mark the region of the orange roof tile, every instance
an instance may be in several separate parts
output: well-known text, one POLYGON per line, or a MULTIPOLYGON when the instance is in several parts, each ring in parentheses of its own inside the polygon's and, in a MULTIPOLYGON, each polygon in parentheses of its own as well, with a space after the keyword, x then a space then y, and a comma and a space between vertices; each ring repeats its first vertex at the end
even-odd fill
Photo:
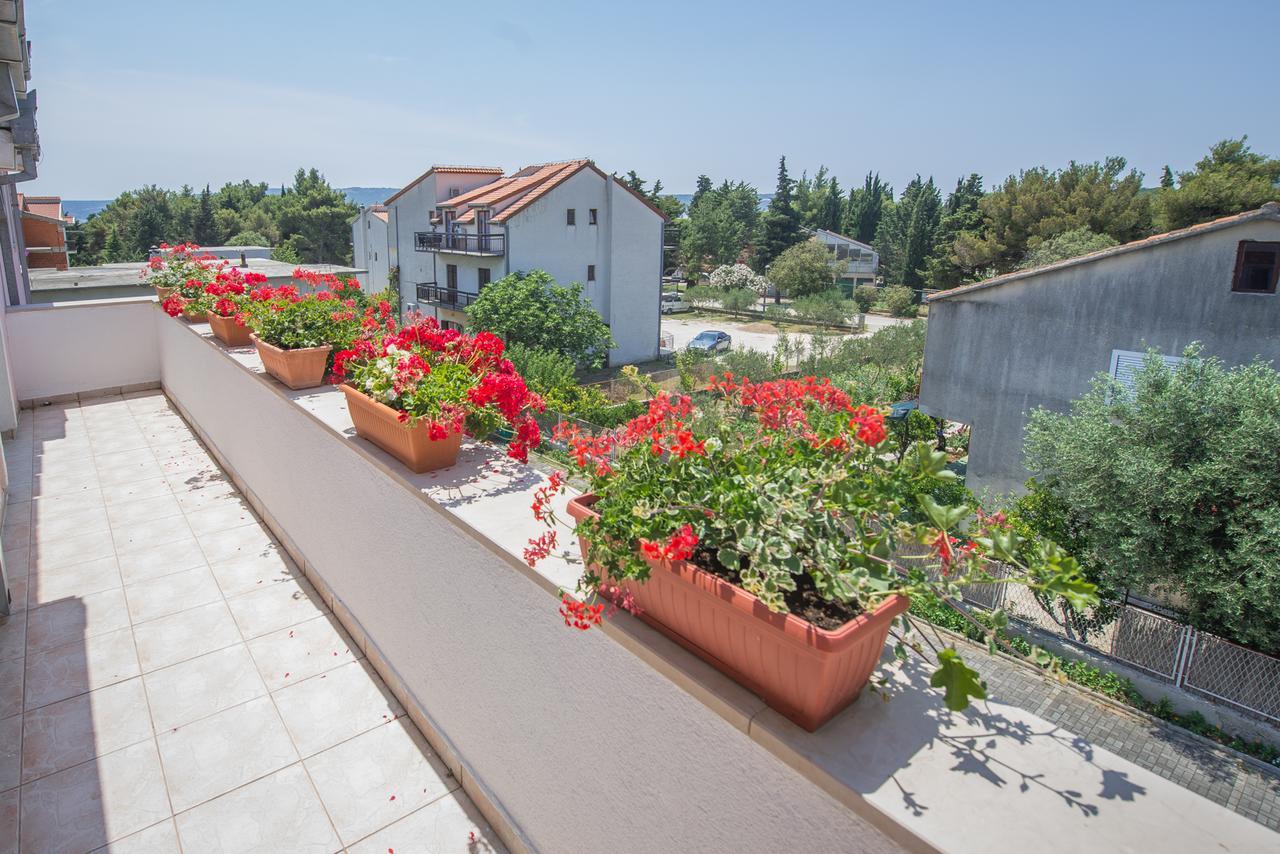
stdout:
MULTIPOLYGON (((589 160, 578 160, 559 163, 545 164, 532 174, 532 189, 492 218, 496 222, 505 222, 546 194, 573 175, 585 168, 592 167, 589 160)), ((526 167, 531 170, 536 167, 526 167)))
POLYGON ((504 171, 499 167, 481 167, 446 165, 433 165, 433 166, 387 199, 383 204, 389 204, 397 199, 435 172, 446 173, 477 174, 490 174, 501 175, 504 171))

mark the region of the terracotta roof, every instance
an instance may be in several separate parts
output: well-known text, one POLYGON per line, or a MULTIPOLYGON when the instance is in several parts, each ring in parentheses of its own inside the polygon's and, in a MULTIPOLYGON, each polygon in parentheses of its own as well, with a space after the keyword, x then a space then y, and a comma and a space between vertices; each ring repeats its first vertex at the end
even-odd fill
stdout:
POLYGON ((420 183, 433 173, 490 174, 501 175, 504 171, 499 167, 482 167, 447 165, 433 165, 433 166, 387 199, 383 204, 389 204, 420 183))
POLYGON ((35 196, 18 193, 18 202, 20 211, 55 220, 63 221, 63 214, 61 204, 61 198, 57 196, 35 196))
POLYGON ((372 214, 386 224, 389 220, 389 214, 384 210, 373 210, 372 214))
POLYGON ((578 160, 559 163, 545 164, 539 167, 527 167, 522 172, 535 168, 538 170, 532 174, 532 189, 505 209, 493 217, 494 222, 504 222, 539 199, 573 175, 585 168, 593 168, 588 160, 578 160))
POLYGON ((1185 228, 1160 234, 1084 255, 1050 264, 1006 274, 979 282, 954 288, 928 296, 927 302, 933 302, 1017 281, 1050 272, 1148 248, 1170 242, 1219 230, 1258 220, 1270 220, 1280 222, 1280 203, 1268 202, 1259 209, 1217 219, 1185 228))

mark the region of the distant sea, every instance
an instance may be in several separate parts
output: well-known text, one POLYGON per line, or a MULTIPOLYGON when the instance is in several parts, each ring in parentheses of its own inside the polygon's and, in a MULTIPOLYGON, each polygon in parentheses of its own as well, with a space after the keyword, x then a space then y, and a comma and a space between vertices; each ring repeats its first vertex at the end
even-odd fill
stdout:
MULTIPOLYGON (((387 187, 348 187, 341 190, 351 202, 359 206, 364 206, 381 203, 398 191, 399 188, 387 187)), ((62 203, 64 212, 72 215, 79 221, 84 221, 91 215, 99 213, 112 200, 74 200, 64 199, 62 203)), ((759 206, 761 210, 767 207, 774 194, 759 194, 759 206)), ((674 194, 686 207, 692 199, 692 194, 674 194)), ((279 194, 279 188, 272 188, 268 193, 279 194)))

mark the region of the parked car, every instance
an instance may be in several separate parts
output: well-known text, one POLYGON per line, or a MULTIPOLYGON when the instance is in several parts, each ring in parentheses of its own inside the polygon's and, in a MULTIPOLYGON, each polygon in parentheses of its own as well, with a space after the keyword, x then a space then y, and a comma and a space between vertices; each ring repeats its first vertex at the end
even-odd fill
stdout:
POLYGON ((731 336, 725 332, 713 330, 709 330, 701 332, 688 343, 687 350, 709 354, 714 352, 730 350, 732 342, 731 336))
POLYGON ((676 293, 664 293, 661 295, 660 308, 661 314, 668 314, 690 310, 691 306, 688 302, 684 300, 683 295, 676 293))

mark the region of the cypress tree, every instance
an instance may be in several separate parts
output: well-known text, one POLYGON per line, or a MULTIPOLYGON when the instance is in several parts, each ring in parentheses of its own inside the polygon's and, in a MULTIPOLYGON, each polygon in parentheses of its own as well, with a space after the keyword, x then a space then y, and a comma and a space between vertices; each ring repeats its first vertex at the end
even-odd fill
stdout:
POLYGON ((761 219, 762 228, 760 242, 757 250, 756 261, 757 268, 760 272, 779 255, 801 239, 799 217, 794 207, 792 194, 794 183, 789 177, 786 166, 785 156, 780 158, 778 181, 774 196, 761 219))

